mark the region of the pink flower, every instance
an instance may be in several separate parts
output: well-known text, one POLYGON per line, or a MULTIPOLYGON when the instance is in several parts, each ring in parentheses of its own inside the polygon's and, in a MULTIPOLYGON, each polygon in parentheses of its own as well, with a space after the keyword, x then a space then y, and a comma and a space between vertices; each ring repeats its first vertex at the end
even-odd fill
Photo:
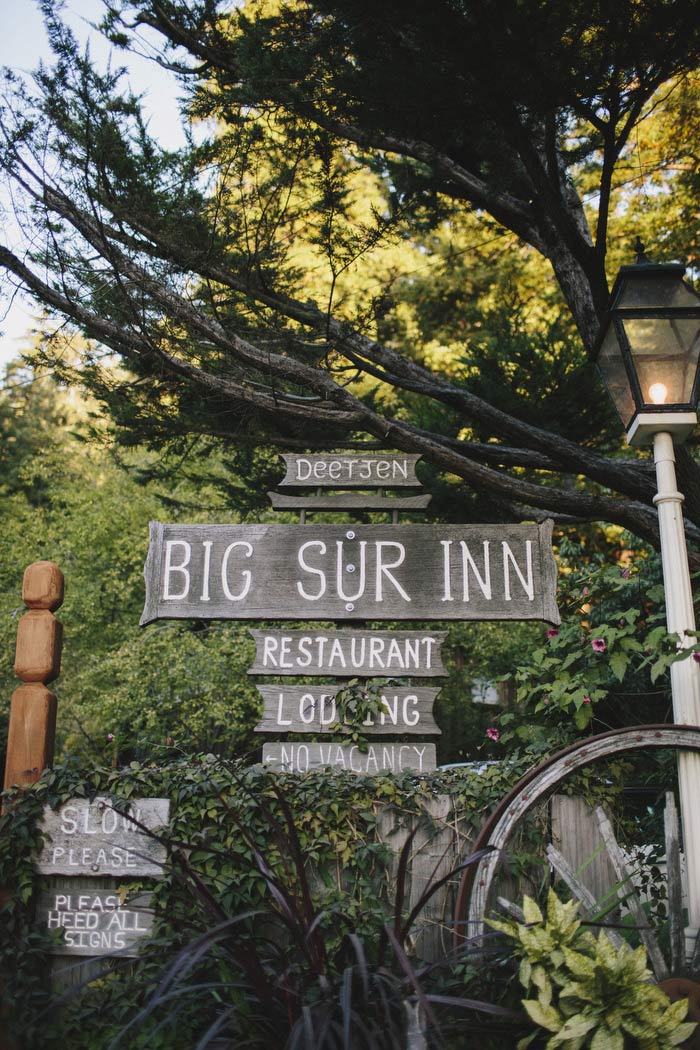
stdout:
POLYGON ((692 653, 692 658, 695 662, 700 663, 700 653, 696 652, 692 653))
POLYGON ((604 639, 600 638, 594 638, 591 642, 591 646, 594 652, 601 653, 606 652, 606 643, 604 639))
POLYGON ((112 742, 114 739, 114 734, 109 732, 106 736, 107 743, 108 742, 112 742))
POLYGON ((546 633, 546 636, 548 639, 558 635, 559 634, 559 630, 557 628, 553 627, 554 628, 549 628, 546 633))
POLYGON ((498 729, 494 727, 489 727, 486 731, 486 736, 490 739, 497 742, 500 738, 500 733, 498 729))
POLYGON ((588 596, 590 592, 589 593, 589 588, 586 586, 584 586, 583 591, 583 596, 588 596))
POLYGON ((629 568, 621 568, 620 571, 620 576, 625 579, 629 578, 631 573, 631 569, 629 568))
POLYGON ((582 703, 585 704, 590 704, 591 702, 591 698, 587 696, 583 698, 582 703))

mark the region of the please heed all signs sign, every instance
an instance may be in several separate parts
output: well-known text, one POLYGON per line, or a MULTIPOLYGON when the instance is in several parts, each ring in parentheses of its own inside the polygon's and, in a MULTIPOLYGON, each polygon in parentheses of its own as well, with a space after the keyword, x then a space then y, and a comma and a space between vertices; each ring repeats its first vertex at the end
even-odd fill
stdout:
POLYGON ((143 893, 129 900, 128 906, 123 905, 118 892, 65 890, 40 894, 37 912, 40 924, 49 930, 61 930, 63 942, 56 945, 52 954, 67 954, 93 957, 101 954, 118 953, 123 956, 132 957, 138 955, 138 942, 152 931, 153 915, 150 909, 151 893, 143 893))
POLYGON ((141 893, 124 903, 122 894, 115 889, 105 889, 99 884, 93 889, 89 880, 96 877, 117 877, 121 880, 163 876, 167 850, 150 832, 155 832, 168 822, 170 801, 163 798, 135 799, 118 808, 108 797, 91 800, 75 798, 64 804, 56 812, 47 806, 42 817, 43 846, 35 859, 36 870, 44 876, 61 876, 61 884, 52 883, 39 894, 37 920, 44 929, 61 931, 61 940, 52 949, 52 954, 90 956, 114 953, 129 957, 137 955, 139 941, 150 933, 153 923, 150 893, 141 893))
POLYGON ((151 522, 149 552, 145 570, 146 601, 141 624, 164 618, 316 620, 529 620, 560 621, 555 601, 556 569, 551 549, 552 524, 513 526, 417 525, 362 525, 350 527, 331 525, 168 525, 151 522))

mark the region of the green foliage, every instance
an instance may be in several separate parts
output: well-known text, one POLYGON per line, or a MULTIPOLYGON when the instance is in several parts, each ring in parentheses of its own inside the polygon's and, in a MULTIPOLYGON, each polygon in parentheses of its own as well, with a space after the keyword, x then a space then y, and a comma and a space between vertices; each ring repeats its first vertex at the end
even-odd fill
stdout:
MULTIPOLYGON (((9 890, 0 912, 0 974, 10 1015, 10 1030, 27 1049, 49 1050, 70 1044, 72 1050, 106 1050, 125 1024, 145 1008, 170 966, 175 964, 168 1002, 149 1012, 143 1032, 125 1045, 154 1047, 158 1050, 189 1050, 222 1012, 222 1001, 240 1007, 235 990, 241 980, 240 942, 265 955, 268 978, 289 990, 267 1012, 280 1026, 279 1006, 300 996, 309 1007, 330 1002, 317 970, 310 974, 303 941, 294 935, 303 916, 307 935, 317 930, 329 963, 323 973, 332 988, 341 988, 348 965, 361 983, 364 964, 375 973, 388 966, 388 982, 404 995, 417 994, 396 960, 388 925, 415 970, 419 965, 409 935, 415 898, 392 899, 392 851, 376 837, 379 814, 394 813, 396 830, 418 817, 423 832, 431 828, 423 806, 437 794, 449 794, 475 826, 532 761, 531 755, 516 754, 513 762, 489 766, 483 773, 460 771, 423 777, 359 777, 315 771, 303 776, 279 776, 260 768, 222 761, 210 755, 190 758, 161 767, 133 762, 125 769, 93 768, 87 775, 71 766, 56 767, 20 796, 8 797, 0 822, 0 884, 9 890), (48 934, 31 927, 31 903, 42 882, 32 873, 31 852, 37 845, 36 821, 45 803, 55 808, 70 797, 91 797, 99 793, 118 799, 158 796, 171 798, 172 814, 167 836, 172 855, 163 880, 154 885, 155 928, 137 964, 105 963, 103 976, 57 1013, 44 1014, 49 997, 46 975, 48 934), (284 900, 291 911, 302 909, 285 937, 277 937, 284 900), (211 930, 227 923, 225 935, 241 932, 222 958, 220 937, 211 930), (359 958, 353 937, 363 942, 359 958)), ((464 985, 457 957, 429 977, 429 992, 463 995, 464 985)), ((145 887, 149 880, 120 884, 119 892, 145 887)), ((405 874, 393 877, 393 885, 403 885, 409 855, 399 864, 405 874)), ((261 1044, 267 1050, 279 1044, 268 1031, 261 1044)), ((241 984, 244 1002, 251 985, 241 984)))
MULTIPOLYGON (((28 221, 25 257, 3 248, 1 263, 43 303, 96 340, 66 359, 64 332, 45 335, 39 359, 67 381, 88 386, 111 416, 117 441, 171 453, 146 472, 186 471, 251 509, 262 506, 262 487, 246 491, 226 468, 240 453, 272 443, 297 448, 392 444, 423 454, 437 514, 469 521, 552 514, 560 521, 615 521, 658 543, 649 473, 641 457, 620 458, 620 428, 594 380, 588 355, 608 299, 606 256, 619 263, 640 221, 660 251, 695 258, 697 78, 700 39, 691 0, 545 5, 533 0, 437 0, 426 9, 392 0, 328 0, 243 3, 113 0, 101 27, 118 47, 139 46, 135 28, 146 22, 188 87, 185 115, 200 124, 179 151, 160 149, 118 70, 99 71, 60 20, 60 2, 42 3, 57 61, 30 81, 8 72, 3 108, 6 147, 0 159, 28 221)), ((697 469, 687 456, 688 491, 697 485, 697 469)), ((687 499, 686 514, 698 526, 698 501, 687 499)), ((270 473, 260 461, 249 468, 259 480, 270 473)))
POLYGON ((501 739, 535 741, 545 735, 551 742, 557 737, 563 742, 573 727, 580 731, 599 724, 608 727, 636 722, 663 722, 669 700, 668 670, 678 659, 692 659, 698 648, 695 643, 679 651, 677 637, 668 633, 664 625, 664 598, 657 559, 640 550, 628 566, 608 565, 572 569, 562 572, 559 602, 562 613, 562 625, 547 630, 546 639, 515 672, 517 700, 535 720, 528 726, 515 712, 500 716, 499 724, 506 727, 501 739))
POLYGON ((663 992, 650 984, 652 976, 647 967, 644 947, 633 950, 625 944, 616 949, 602 930, 597 937, 580 928, 582 923, 575 917, 579 902, 561 903, 550 888, 545 919, 536 902, 526 896, 523 903, 524 921, 489 920, 491 926, 511 939, 520 958, 519 978, 525 992, 522 1005, 538 1030, 518 1043, 519 1050, 535 1045, 551 1050, 560 1047, 570 1050, 668 1050, 686 1040, 695 1030, 695 1024, 683 1023, 688 1007, 686 999, 671 1005, 663 992), (541 1035, 541 1029, 552 1034, 547 1038, 541 1035))
MULTIPOLYGON (((7 698, 18 684, 12 668, 18 617, 22 614, 21 583, 25 566, 43 558, 58 563, 66 578, 65 603, 57 614, 64 626, 62 673, 55 687, 60 699, 58 754, 78 756, 86 765, 170 753, 172 748, 242 754, 250 747, 250 736, 260 697, 245 673, 254 649, 245 624, 158 624, 145 629, 137 627, 143 603, 143 565, 148 547, 148 521, 166 516, 176 521, 195 492, 185 480, 165 492, 158 478, 144 481, 141 472, 151 465, 141 450, 128 453, 119 462, 98 439, 101 419, 93 410, 91 434, 86 432, 86 418, 94 406, 30 370, 9 369, 7 392, 0 391, 0 427, 7 419, 7 444, 3 446, 0 512, 0 686, 7 698)), ((188 510, 189 520, 212 520, 206 504, 207 489, 197 488, 197 508, 188 510)), ((0 738, 4 744, 7 704, 0 715, 0 738)), ((226 508, 225 516, 236 521, 236 514, 226 508)))

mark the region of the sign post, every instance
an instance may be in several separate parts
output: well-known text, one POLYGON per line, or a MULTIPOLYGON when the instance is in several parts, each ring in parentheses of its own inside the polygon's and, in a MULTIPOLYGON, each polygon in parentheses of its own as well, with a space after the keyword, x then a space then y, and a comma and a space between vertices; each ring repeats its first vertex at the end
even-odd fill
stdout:
POLYGON ((369 496, 361 490, 421 487, 416 472, 417 455, 284 454, 286 473, 279 487, 290 489, 317 489, 315 495, 269 494, 275 509, 299 509, 301 525, 172 525, 152 521, 146 571, 146 599, 141 624, 172 618, 331 621, 353 625, 344 630, 252 630, 257 652, 249 673, 280 676, 367 676, 390 679, 375 689, 377 708, 360 719, 348 718, 338 696, 347 688, 337 683, 258 686, 264 710, 255 731, 286 736, 306 733, 332 740, 297 740, 263 745, 263 763, 277 770, 302 772, 321 765, 361 773, 429 772, 436 767, 435 744, 413 739, 440 734, 431 709, 438 690, 406 684, 405 678, 429 678, 445 674, 440 652, 445 632, 358 630, 370 621, 536 620, 560 623, 555 599, 556 567, 551 548, 552 522, 539 525, 487 526, 443 524, 397 525, 398 511, 426 507, 429 496, 369 496), (330 525, 306 523, 306 511, 353 509, 392 511, 393 524, 330 525), (347 743, 348 732, 370 741, 347 743), (383 736, 400 737, 399 741, 376 741, 383 736), (329 489, 351 490, 335 495, 329 489))
POLYGON ((62 605, 64 593, 64 577, 58 566, 48 561, 39 561, 28 566, 24 573, 22 595, 27 610, 19 621, 14 670, 23 683, 13 694, 11 702, 6 761, 4 776, 4 789, 34 783, 53 761, 57 699, 45 686, 59 675, 62 643, 62 626, 52 613, 62 605))

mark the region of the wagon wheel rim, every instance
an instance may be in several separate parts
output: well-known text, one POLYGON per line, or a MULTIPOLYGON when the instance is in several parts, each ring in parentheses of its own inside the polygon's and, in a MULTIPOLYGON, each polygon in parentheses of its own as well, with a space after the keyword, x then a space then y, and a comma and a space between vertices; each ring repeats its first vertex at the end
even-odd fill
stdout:
POLYGON ((584 766, 619 753, 647 748, 700 751, 700 726, 655 724, 610 731, 578 742, 556 753, 530 770, 501 801, 483 826, 473 845, 474 853, 486 849, 487 853, 478 863, 466 869, 462 877, 455 906, 454 943, 456 948, 468 939, 484 937, 485 917, 492 885, 503 849, 518 824, 531 808, 553 791, 572 773, 584 766))

